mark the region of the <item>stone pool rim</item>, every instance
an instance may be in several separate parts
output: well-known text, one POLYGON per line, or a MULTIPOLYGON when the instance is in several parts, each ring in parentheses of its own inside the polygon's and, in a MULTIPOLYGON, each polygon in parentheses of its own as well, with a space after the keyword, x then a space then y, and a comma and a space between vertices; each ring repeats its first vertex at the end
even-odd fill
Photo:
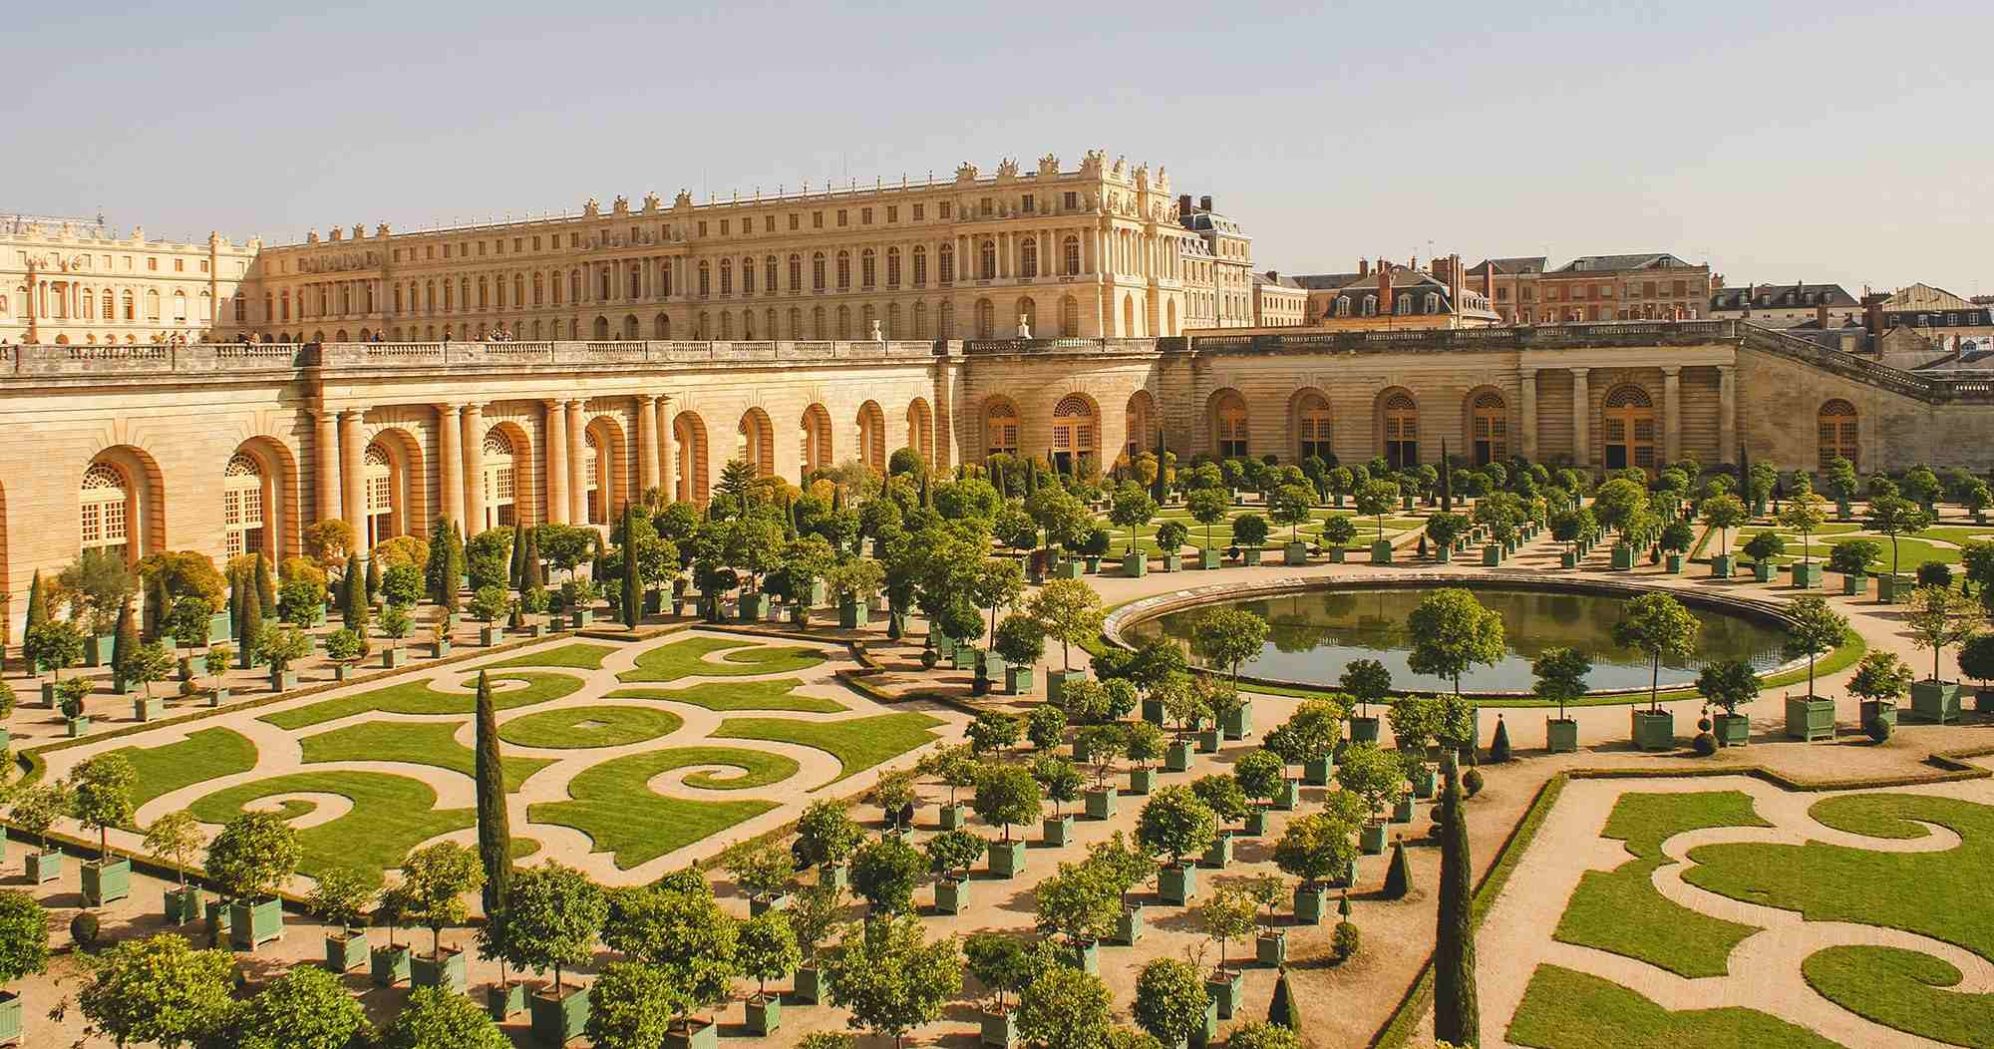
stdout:
MULTIPOLYGON (((1543 573, 1508 570, 1467 573, 1432 570, 1413 570, 1374 578, 1341 576, 1285 576, 1249 582, 1232 581, 1182 589, 1137 599, 1112 608, 1104 618, 1102 632, 1106 642, 1127 651, 1135 648, 1122 634, 1127 628, 1168 614, 1193 608, 1311 592, 1425 589, 1452 586, 1466 589, 1521 590, 1625 598, 1660 592, 1673 595, 1686 606, 1712 610, 1784 631, 1793 623, 1783 602, 1597 578, 1547 578, 1543 573)), ((1258 685, 1315 693, 1336 692, 1336 687, 1324 683, 1242 674, 1238 679, 1243 686, 1258 685)), ((1512 701, 1538 699, 1531 691, 1463 690, 1463 698, 1512 701)), ((1618 697, 1633 702, 1647 699, 1649 688, 1591 689, 1586 697, 1618 697)), ((1763 678, 1806 666, 1805 658, 1787 660, 1760 673, 1763 678)), ((1439 694, 1432 689, 1392 689, 1392 696, 1439 694)), ((1662 693, 1694 690, 1694 683, 1663 685, 1662 693)))

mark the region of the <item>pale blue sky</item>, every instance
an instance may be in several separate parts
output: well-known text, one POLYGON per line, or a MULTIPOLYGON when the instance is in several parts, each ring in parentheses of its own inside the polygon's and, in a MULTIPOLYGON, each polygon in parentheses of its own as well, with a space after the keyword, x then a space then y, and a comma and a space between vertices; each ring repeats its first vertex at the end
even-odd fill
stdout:
POLYGON ((283 15, 283 4, 37 4, 8 18, 8 118, 0 128, 0 212, 95 214, 157 234, 298 239, 306 229, 387 221, 400 228, 576 208, 589 196, 695 193, 950 174, 957 162, 1057 154, 1070 166, 1087 147, 1167 166, 1179 191, 1211 195, 1255 237, 1257 266, 1295 272, 1350 270, 1360 255, 1524 255, 1666 250, 1714 264, 1731 282, 1825 280, 1884 288, 1923 279, 1966 295, 1994 291, 1993 3, 1959 0, 1918 3, 1459 3, 1275 4, 727 6, 686 12, 661 3, 352 3, 283 15))

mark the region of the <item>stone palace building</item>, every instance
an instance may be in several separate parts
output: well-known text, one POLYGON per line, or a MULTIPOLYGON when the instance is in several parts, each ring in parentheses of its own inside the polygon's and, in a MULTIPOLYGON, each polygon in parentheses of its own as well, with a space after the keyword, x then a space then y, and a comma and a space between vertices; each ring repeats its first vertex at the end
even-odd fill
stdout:
POLYGON ((383 230, 260 250, 234 285, 216 271, 214 342, 130 340, 79 327, 76 338, 0 346, 0 423, 11 442, 0 468, 0 629, 16 641, 32 573, 56 573, 86 547, 113 547, 133 559, 166 549, 293 556, 309 523, 344 518, 367 543, 427 530, 439 514, 476 531, 517 521, 607 524, 624 502, 655 486, 672 498, 703 501, 729 458, 786 478, 853 459, 879 468, 903 445, 945 468, 1000 452, 1107 462, 1162 442, 1179 455, 1386 458, 1396 464, 1523 457, 1602 470, 1693 457, 1709 465, 1749 459, 1809 471, 1840 455, 1865 472, 1925 464, 1994 468, 1994 383, 1963 374, 1916 374, 1735 320, 1701 320, 1381 331, 1187 328, 1183 258, 1212 259, 1212 241, 1180 218, 1199 209, 1169 198, 1167 178, 1089 155, 1076 173, 1047 158, 1033 175, 1006 164, 989 180, 966 165, 955 183, 769 202, 594 208, 578 218, 400 236, 383 230))

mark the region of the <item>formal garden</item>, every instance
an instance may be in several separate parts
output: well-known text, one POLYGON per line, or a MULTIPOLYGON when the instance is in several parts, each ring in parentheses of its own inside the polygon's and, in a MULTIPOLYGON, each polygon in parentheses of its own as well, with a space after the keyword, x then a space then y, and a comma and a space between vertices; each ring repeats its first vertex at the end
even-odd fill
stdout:
POLYGON ((1994 588, 1994 546, 1979 538, 1985 483, 1926 471, 1866 479, 1684 465, 1598 477, 1524 462, 1419 466, 1134 458, 1109 471, 1005 457, 942 474, 903 449, 883 476, 854 462, 793 486, 731 462, 705 508, 646 497, 605 527, 522 525, 462 537, 450 522, 361 551, 340 521, 314 525, 285 561, 160 553, 131 566, 95 553, 32 587, 28 631, 6 666, 8 859, 23 871, 0 899, 0 1025, 110 1043, 428 1046, 546 1044, 713 1046, 721 1035, 832 1049, 852 1036, 1053 1047, 1480 1042, 1557 1046, 1920 1038, 1985 1045, 1989 935, 1960 900, 1990 831, 1980 765, 1939 791, 1794 794, 1759 779, 1660 779, 1678 771, 1903 777, 1977 733, 1991 704, 1955 678, 1994 677, 1983 602, 1994 588), (1340 618, 1305 621, 1236 596, 1263 586, 1323 596, 1340 618), (1282 686, 1258 680, 1295 653, 1319 653, 1317 675, 1282 686), (1158 599, 1178 609, 1170 630, 1126 630, 1158 599), (1576 779, 1591 766, 1644 779, 1576 779))

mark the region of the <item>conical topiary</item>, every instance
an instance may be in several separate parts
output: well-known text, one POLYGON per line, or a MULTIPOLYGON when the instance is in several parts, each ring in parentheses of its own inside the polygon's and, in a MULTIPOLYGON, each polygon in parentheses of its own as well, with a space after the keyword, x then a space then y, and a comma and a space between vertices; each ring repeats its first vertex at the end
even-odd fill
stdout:
POLYGON ((1434 1022, 1436 1039, 1457 1045, 1480 1044, 1479 1004, 1475 972, 1476 960, 1473 909, 1473 879, 1460 770, 1451 760, 1444 767, 1445 782, 1440 805, 1441 843, 1441 867, 1435 951, 1433 957, 1434 987, 1434 1022))
POLYGON ((478 676, 475 704, 474 780, 476 791, 478 849, 485 876, 482 888, 484 909, 488 917, 499 915, 503 910, 509 891, 512 868, 510 835, 500 742, 496 726, 495 707, 487 676, 482 670, 478 676))
POLYGON ((514 591, 522 591, 526 588, 525 569, 527 553, 525 528, 523 521, 515 520, 509 570, 509 582, 514 591))
POLYGON ((1402 839, 1393 842, 1392 853, 1381 895, 1383 899, 1396 900, 1405 898, 1412 890, 1412 875, 1402 839))
POLYGON ((1295 1021, 1293 1016, 1292 995, 1285 966, 1279 972, 1268 1014, 1267 1023, 1295 1030, 1295 1021))
POLYGON ((525 589, 545 586, 544 567, 540 557, 537 528, 526 532, 527 555, 524 564, 524 573, 525 589))
POLYGON ((240 588, 241 598, 237 626, 238 665, 246 668, 255 664, 255 643, 262 630, 262 605, 259 589, 252 575, 244 580, 244 585, 240 588))
POLYGON ((382 581, 380 566, 380 558, 371 556, 368 561, 364 580, 365 594, 365 600, 370 604, 379 598, 382 581))
POLYGON ((1490 748, 1490 761, 1497 763, 1508 762, 1512 756, 1511 744, 1505 721, 1499 712, 1498 723, 1490 748))
POLYGON ((368 631, 369 607, 366 594, 365 574, 361 568, 357 554, 349 555, 340 586, 340 604, 342 625, 356 634, 364 641, 368 631))
POLYGON ((256 556, 253 581, 257 593, 259 609, 265 611, 274 610, 276 606, 276 590, 269 560, 259 552, 256 556))
POLYGON ((140 643, 132 599, 127 596, 121 606, 117 617, 113 643, 111 666, 116 674, 121 671, 129 657, 138 651, 140 643))
POLYGON ((626 627, 633 628, 641 621, 643 611, 642 602, 642 589, 636 545, 634 541, 637 513, 634 503, 625 505, 621 532, 623 540, 621 554, 622 566, 621 591, 622 621, 626 627))

